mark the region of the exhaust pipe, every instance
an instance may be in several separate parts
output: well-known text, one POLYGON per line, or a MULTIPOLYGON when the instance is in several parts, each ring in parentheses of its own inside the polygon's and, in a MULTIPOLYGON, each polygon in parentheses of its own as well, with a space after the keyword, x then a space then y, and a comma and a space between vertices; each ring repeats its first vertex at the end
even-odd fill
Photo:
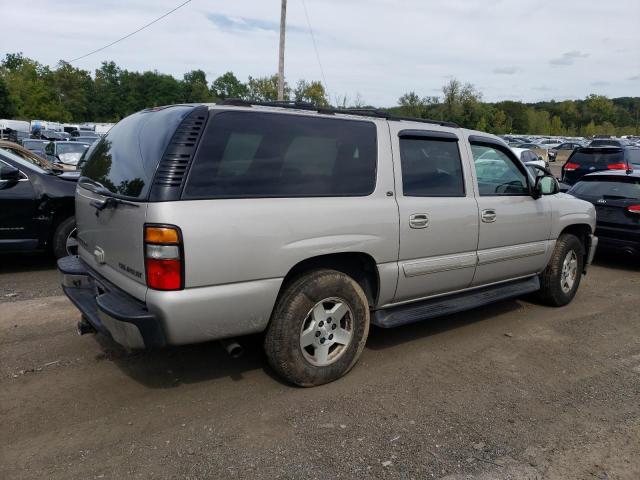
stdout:
POLYGON ((242 346, 236 341, 232 339, 227 339, 223 340, 220 340, 220 343, 227 353, 231 358, 236 359, 240 357, 244 354, 244 350, 242 346))
POLYGON ((87 334, 93 334, 97 333, 96 329, 89 322, 81 320, 77 324, 77 333, 81 336, 87 334))

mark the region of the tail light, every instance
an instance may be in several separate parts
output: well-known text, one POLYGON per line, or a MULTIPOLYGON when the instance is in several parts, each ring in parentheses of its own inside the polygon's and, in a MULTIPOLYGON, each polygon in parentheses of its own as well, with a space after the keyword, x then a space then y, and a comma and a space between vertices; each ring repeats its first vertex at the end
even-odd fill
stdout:
POLYGON ((184 274, 182 236, 179 228, 174 226, 158 226, 150 225, 145 227, 144 234, 146 279, 148 287, 157 290, 179 290, 184 288, 184 274))
POLYGON ((564 165, 564 170, 567 171, 573 171, 578 169, 579 167, 580 169, 580 165, 576 163, 569 162, 564 165))
POLYGON ((640 215, 640 205, 634 205, 627 207, 627 211, 631 213, 640 215))
POLYGON ((612 163, 614 164, 609 164, 607 165, 607 169, 612 170, 626 170, 628 169, 628 165, 625 163, 612 163))

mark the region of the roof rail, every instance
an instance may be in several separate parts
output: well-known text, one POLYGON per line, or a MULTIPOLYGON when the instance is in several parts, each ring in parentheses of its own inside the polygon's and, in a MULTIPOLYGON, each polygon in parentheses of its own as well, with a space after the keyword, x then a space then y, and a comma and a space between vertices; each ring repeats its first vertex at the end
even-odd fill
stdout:
POLYGON ((461 128, 455 123, 428 119, 393 115, 381 109, 353 108, 320 107, 308 102, 294 101, 254 101, 234 98, 232 99, 226 99, 219 103, 219 105, 241 106, 263 106, 285 108, 314 111, 325 114, 343 114, 382 118, 391 121, 410 121, 430 124, 454 128, 461 128))

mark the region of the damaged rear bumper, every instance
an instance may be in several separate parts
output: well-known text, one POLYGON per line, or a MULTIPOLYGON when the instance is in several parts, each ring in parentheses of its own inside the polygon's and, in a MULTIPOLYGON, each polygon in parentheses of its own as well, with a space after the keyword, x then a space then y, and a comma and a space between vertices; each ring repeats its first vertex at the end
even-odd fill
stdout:
POLYGON ((162 347, 166 345, 166 337, 160 321, 147 308, 145 304, 119 289, 92 270, 76 256, 69 256, 58 259, 58 268, 61 274, 63 291, 80 311, 86 319, 97 331, 109 335, 113 340, 127 348, 133 349, 152 348, 162 347))

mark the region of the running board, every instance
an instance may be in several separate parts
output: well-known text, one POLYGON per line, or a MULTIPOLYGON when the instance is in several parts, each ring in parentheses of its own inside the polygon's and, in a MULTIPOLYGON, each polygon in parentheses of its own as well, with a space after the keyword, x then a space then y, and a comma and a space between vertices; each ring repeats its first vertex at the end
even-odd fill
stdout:
POLYGON ((534 276, 526 279, 477 289, 470 291, 408 304, 400 306, 387 308, 378 310, 373 313, 372 323, 378 327, 389 328, 409 324, 433 318, 460 312, 499 301, 521 296, 539 290, 540 284, 538 276, 534 276))

